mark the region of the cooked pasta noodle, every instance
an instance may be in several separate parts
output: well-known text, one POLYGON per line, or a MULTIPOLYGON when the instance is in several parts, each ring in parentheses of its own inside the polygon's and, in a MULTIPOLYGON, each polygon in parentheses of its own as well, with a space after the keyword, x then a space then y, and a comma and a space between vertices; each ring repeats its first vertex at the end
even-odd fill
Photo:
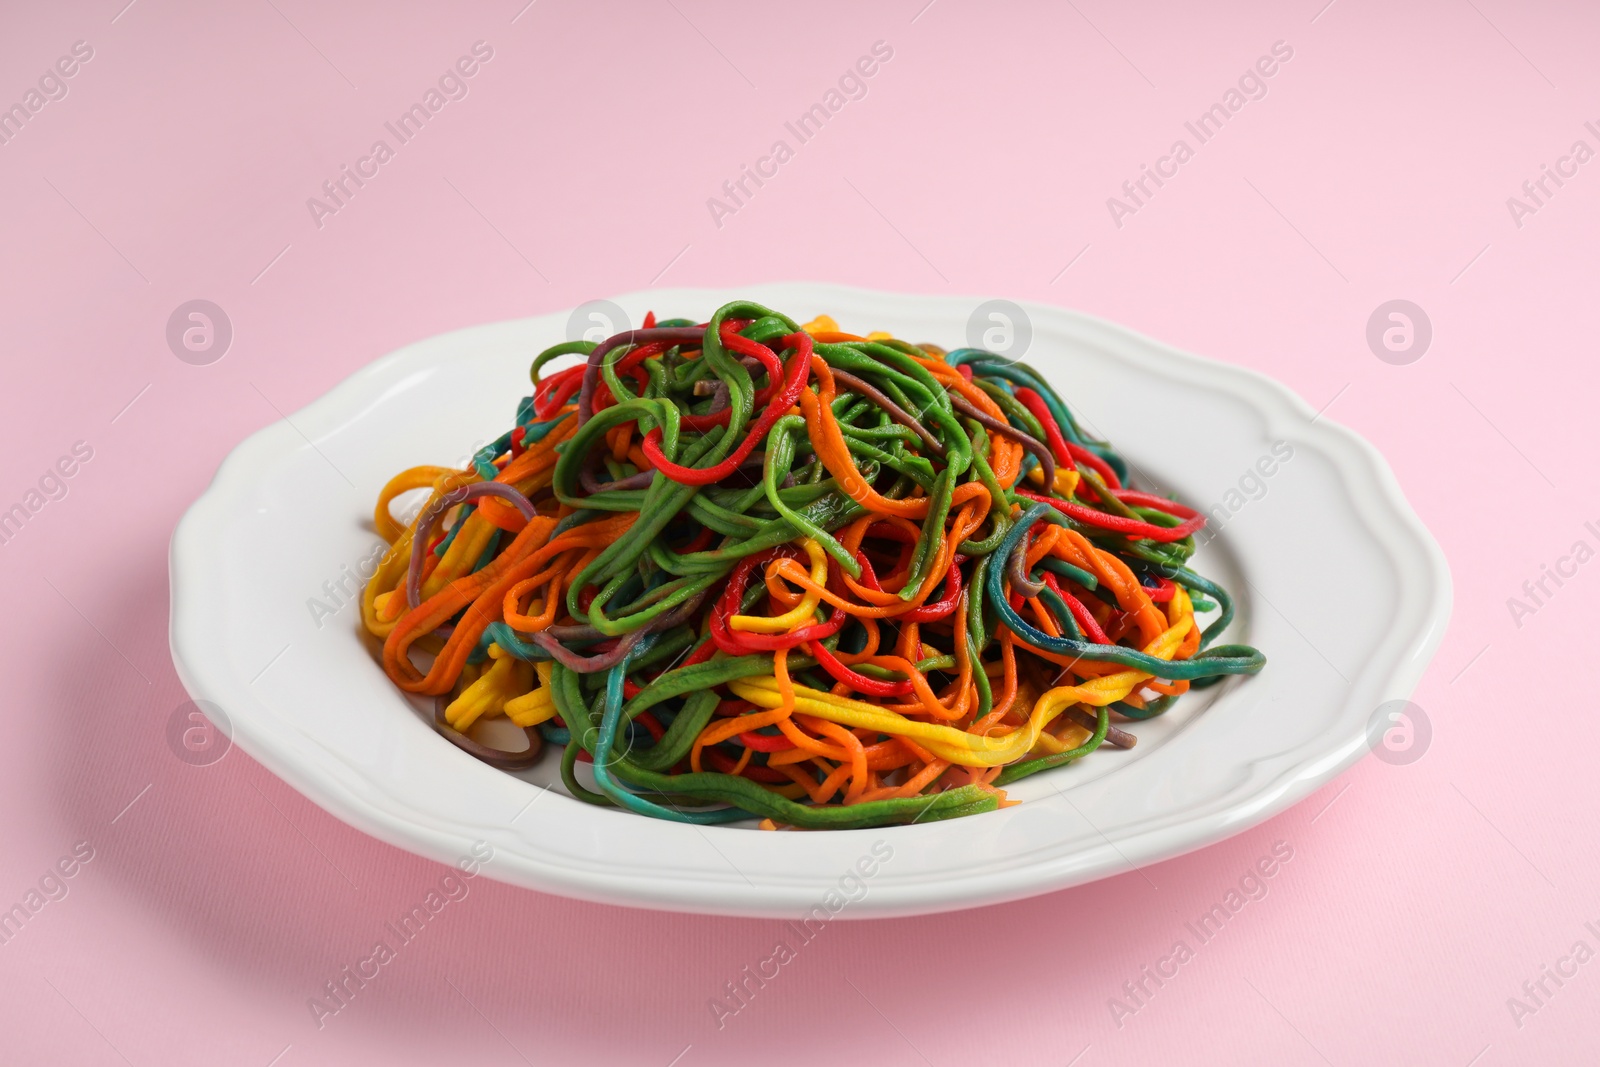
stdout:
POLYGON ((1228 593, 1187 566, 1203 516, 1180 503, 1126 486, 1127 464, 1105 443, 1087 437, 1061 398, 1031 368, 979 350, 915 346, 881 333, 850 335, 824 316, 803 326, 758 304, 736 300, 702 323, 655 320, 602 342, 561 343, 537 355, 513 428, 475 455, 467 468, 419 467, 398 474, 379 495, 375 524, 392 545, 363 595, 363 625, 383 643, 382 666, 401 690, 436 698, 438 731, 483 761, 513 770, 532 764, 546 744, 559 747, 565 787, 582 801, 694 824, 761 818, 763 827, 850 828, 962 816, 1008 804, 1003 785, 1134 738, 1113 723, 1157 716, 1189 689, 1262 669, 1265 657, 1249 646, 1212 644, 1234 615, 1228 593), (482 720, 503 717, 527 734, 525 751, 495 749, 471 737, 482 720), (396 496, 425 488, 430 498, 412 523, 402 526, 390 512, 396 496), (577 366, 543 374, 561 356, 582 357, 577 366))

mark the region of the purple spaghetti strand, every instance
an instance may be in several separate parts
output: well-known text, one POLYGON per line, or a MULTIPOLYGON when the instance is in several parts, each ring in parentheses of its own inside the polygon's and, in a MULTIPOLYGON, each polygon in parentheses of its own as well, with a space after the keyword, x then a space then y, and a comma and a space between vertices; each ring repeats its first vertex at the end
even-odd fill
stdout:
MULTIPOLYGON (((622 637, 612 650, 589 657, 582 657, 563 646, 555 635, 546 630, 534 634, 531 640, 564 666, 581 673, 595 673, 608 670, 624 660, 637 642, 648 634, 671 628, 681 624, 695 614, 706 597, 706 593, 700 593, 681 605, 622 637)), ((592 628, 575 626, 559 628, 568 632, 564 636, 578 637, 569 631, 592 628)))
POLYGON ((606 355, 618 346, 661 341, 666 341, 680 344, 703 341, 703 330, 692 327, 671 327, 634 330, 616 334, 598 345, 590 353, 584 372, 577 408, 577 425, 581 428, 593 414, 593 399, 599 380, 599 369, 606 355))
POLYGON ((428 541, 436 524, 450 508, 480 497, 494 496, 513 504, 524 518, 531 521, 537 514, 536 508, 527 497, 510 485, 497 482, 477 482, 452 490, 443 496, 419 518, 414 534, 406 583, 407 603, 413 609, 419 605, 422 567, 428 541))

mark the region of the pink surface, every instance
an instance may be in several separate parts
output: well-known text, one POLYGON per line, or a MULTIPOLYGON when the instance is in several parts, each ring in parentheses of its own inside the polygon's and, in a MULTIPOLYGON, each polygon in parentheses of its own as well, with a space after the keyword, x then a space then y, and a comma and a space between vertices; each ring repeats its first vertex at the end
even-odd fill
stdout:
POLYGON ((1594 1063, 1600 1046, 1600 963, 1568 958, 1576 942, 1598 951, 1596 725, 1564 664, 1588 666, 1598 566, 1586 565, 1517 618, 1506 602, 1600 526, 1593 458, 1595 268, 1600 162, 1559 164, 1579 138, 1600 149, 1600 81, 1591 56, 1600 14, 1572 3, 1237 3, 1201 14, 1185 5, 904 3, 772 9, 708 0, 599 4, 326 5, 294 0, 108 2, 18 7, 0 39, 0 104, 23 96, 79 40, 94 52, 0 151, 6 384, 0 439, 0 510, 22 502, 60 456, 93 452, 0 550, 8 608, 2 661, 13 730, 0 759, 0 906, 20 900, 80 841, 93 855, 0 951, 0 1061, 67 1064, 620 1063, 702 1065, 742 1062, 1356 1064, 1594 1063), (182 694, 167 655, 166 547, 174 522, 234 444, 381 354, 426 335, 652 285, 726 285, 794 278, 1049 301, 1111 318, 1176 346, 1269 372, 1379 445, 1452 562, 1458 600, 1447 640, 1416 697, 1434 726, 1426 756, 1404 767, 1367 759, 1306 803, 1222 845, 1073 891, 944 917, 832 925, 720 1029, 707 1002, 772 951, 781 923, 647 914, 537 895, 481 879, 320 1029, 307 1004, 446 871, 347 829, 235 750, 211 767, 180 763, 164 736, 182 694), (319 228, 306 204, 478 40, 494 52, 427 126, 319 228), (1156 159, 1276 41, 1294 50, 1253 99, 1118 227, 1105 201, 1156 159), (715 220, 706 200, 751 165, 878 40, 894 51, 866 87, 737 211, 715 220), (197 297, 224 307, 235 333, 225 359, 200 367, 175 359, 164 338, 171 311, 197 297), (1379 361, 1364 340, 1368 315, 1394 297, 1419 303, 1434 325, 1427 355, 1405 367, 1379 361), (1204 946, 1186 929, 1280 842, 1294 857, 1204 946), (1506 204, 1545 164, 1577 172, 1518 219, 1506 204), (1194 955, 1140 1003, 1123 990, 1182 940, 1194 955))

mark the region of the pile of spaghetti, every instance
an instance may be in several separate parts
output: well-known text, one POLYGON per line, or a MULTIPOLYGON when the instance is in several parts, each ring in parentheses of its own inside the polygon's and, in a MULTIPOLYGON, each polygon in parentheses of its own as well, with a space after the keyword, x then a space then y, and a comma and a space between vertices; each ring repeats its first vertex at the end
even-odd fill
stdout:
POLYGON ((1211 644, 1233 617, 1228 593, 1186 566, 1204 516, 1172 500, 1126 487, 1127 464, 1104 443, 1088 438, 1058 396, 1029 367, 980 350, 914 346, 885 334, 849 335, 824 316, 804 326, 755 303, 735 301, 704 322, 655 320, 599 343, 575 340, 538 354, 512 429, 476 454, 467 468, 417 467, 394 477, 377 500, 376 527, 393 544, 363 595, 363 625, 382 642, 382 666, 401 690, 436 697, 438 731, 472 755, 508 770, 531 765, 546 743, 562 748, 561 775, 573 797, 656 817, 701 824, 759 817, 764 827, 851 828, 956 817, 1006 805, 1004 784, 1134 739, 1113 723, 1157 716, 1190 687, 1260 670, 1265 658, 1251 646, 1211 644), (506 751, 470 736, 501 715, 526 732, 528 748, 506 751), (429 499, 407 526, 390 512, 396 497, 426 488, 429 499), (541 377, 545 365, 566 355, 582 362, 541 377), (1195 612, 1216 614, 1203 630, 1195 612))

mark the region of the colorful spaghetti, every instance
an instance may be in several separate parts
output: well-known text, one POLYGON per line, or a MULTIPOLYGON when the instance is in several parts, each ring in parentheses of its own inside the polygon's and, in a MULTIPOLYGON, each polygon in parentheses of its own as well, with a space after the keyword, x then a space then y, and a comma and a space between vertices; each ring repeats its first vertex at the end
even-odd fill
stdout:
POLYGON ((576 799, 698 825, 761 818, 763 827, 856 828, 964 816, 1008 804, 1002 785, 1135 739, 1113 723, 1158 716, 1187 690, 1262 669, 1264 657, 1251 646, 1212 643, 1234 616, 1228 592, 1187 567, 1204 516, 1177 502, 1126 486, 1128 466, 1106 443, 1088 438, 1058 395, 1029 367, 980 350, 914 346, 879 332, 857 337, 823 316, 804 326, 758 304, 736 300, 702 323, 654 320, 602 342, 561 343, 537 355, 513 427, 460 468, 416 467, 394 477, 379 495, 374 521, 391 546, 363 594, 363 624, 382 644, 382 667, 402 691, 435 698, 438 732, 485 763, 512 770, 532 765, 546 744, 561 748, 561 778, 576 799), (480 723, 502 716, 527 734, 526 750, 502 751, 472 737, 480 723), (397 496, 427 489, 427 504, 404 526, 391 513, 397 496), (541 374, 561 356, 581 357, 577 366, 541 374))

